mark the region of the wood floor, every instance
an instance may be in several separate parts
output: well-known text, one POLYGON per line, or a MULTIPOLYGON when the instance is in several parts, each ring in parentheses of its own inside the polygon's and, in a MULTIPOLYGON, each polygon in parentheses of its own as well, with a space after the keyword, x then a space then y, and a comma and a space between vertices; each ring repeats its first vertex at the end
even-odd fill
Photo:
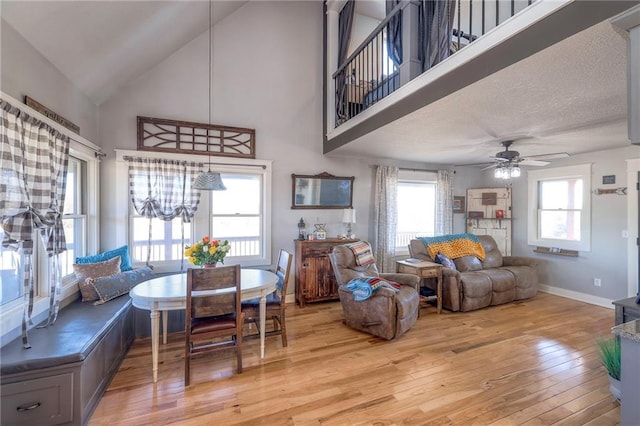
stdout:
POLYGON ((221 353, 196 360, 192 368, 192 385, 186 389, 183 383, 182 334, 172 335, 167 345, 161 345, 158 384, 152 384, 150 343, 148 339, 136 341, 93 415, 89 425, 231 425, 235 424, 296 425, 341 425, 364 424, 389 425, 609 425, 620 424, 620 409, 609 393, 607 376, 597 357, 594 340, 599 335, 608 335, 614 321, 614 311, 539 292, 535 299, 464 313, 436 313, 433 307, 423 308, 417 323, 408 333, 393 341, 385 341, 348 328, 341 323, 342 313, 339 302, 311 304, 303 309, 290 305, 287 310, 289 347, 282 349, 280 337, 267 337, 265 359, 259 360, 259 339, 247 340, 244 346, 244 373, 236 374, 233 353, 221 353))

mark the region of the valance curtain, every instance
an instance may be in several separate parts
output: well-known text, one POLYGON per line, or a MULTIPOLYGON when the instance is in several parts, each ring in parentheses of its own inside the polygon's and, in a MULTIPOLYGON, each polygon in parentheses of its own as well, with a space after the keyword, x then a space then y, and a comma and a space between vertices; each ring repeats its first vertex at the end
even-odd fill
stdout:
POLYGON ((456 4, 456 0, 422 0, 419 6, 419 59, 420 57, 423 72, 450 56, 453 30, 453 23, 456 4))
MULTIPOLYGON (((347 57, 349 45, 351 39, 351 35, 355 6, 355 0, 347 0, 339 15, 338 58, 338 67, 342 66, 347 57)), ((346 106, 346 86, 348 71, 345 67, 335 80, 336 88, 336 123, 339 124, 347 119, 345 110, 346 106)))
POLYGON ((397 197, 398 175, 398 167, 390 166, 376 166, 374 205, 374 243, 373 248, 377 263, 380 272, 394 272, 394 263, 397 220, 397 197))
POLYGON ((4 100, 0 100, 1 123, 0 162, 0 218, 4 234, 2 243, 3 247, 22 251, 24 260, 23 271, 24 305, 22 325, 22 339, 24 348, 30 347, 28 340, 27 329, 31 322, 34 298, 32 257, 34 248, 33 236, 35 228, 39 231, 49 257, 50 295, 50 305, 47 325, 54 323, 58 315, 61 280, 61 269, 58 255, 67 249, 62 222, 69 156, 70 138, 37 119, 27 114, 4 100))
POLYGON ((200 200, 200 191, 192 188, 191 185, 196 176, 202 171, 203 164, 199 163, 161 159, 139 158, 130 158, 129 163, 129 181, 130 195, 135 211, 140 215, 149 219, 149 232, 146 264, 149 265, 151 249, 152 229, 152 219, 156 218, 165 221, 170 221, 178 217, 181 218, 182 245, 184 246, 184 223, 189 223, 196 213, 200 200))
POLYGON ((454 170, 438 170, 437 179, 436 213, 436 235, 442 235, 451 234, 453 231, 453 184, 454 170))

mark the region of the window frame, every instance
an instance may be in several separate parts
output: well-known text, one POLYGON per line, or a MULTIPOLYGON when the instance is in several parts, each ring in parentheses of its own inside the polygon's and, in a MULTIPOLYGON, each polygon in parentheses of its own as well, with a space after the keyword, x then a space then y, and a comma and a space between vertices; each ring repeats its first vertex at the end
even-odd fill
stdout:
POLYGON ((546 169, 528 171, 528 219, 527 223, 528 245, 580 251, 587 252, 591 251, 591 164, 585 164, 546 169), (580 233, 581 239, 577 241, 545 238, 540 237, 540 216, 541 210, 540 183, 546 181, 554 181, 571 179, 578 178, 583 180, 582 196, 583 204, 582 209, 558 209, 562 211, 580 211, 580 233))
MULTIPOLYGON (((399 170, 397 182, 398 186, 403 183, 412 184, 416 184, 433 185, 435 190, 434 195, 434 235, 435 233, 435 221, 437 198, 437 173, 425 171, 413 170, 399 170)), ((396 256, 408 256, 409 254, 408 244, 404 246, 395 246, 395 252, 396 256)), ((398 228, 398 224, 396 224, 396 240, 397 242, 398 228)))
MULTIPOLYGON (((261 213, 262 217, 261 230, 263 236, 261 251, 263 256, 250 258, 238 257, 226 257, 225 262, 239 263, 242 267, 265 266, 271 265, 271 246, 272 242, 271 227, 272 171, 272 160, 240 159, 231 158, 213 158, 211 164, 214 171, 222 174, 262 174, 261 203, 261 213)), ((176 159, 176 154, 150 151, 141 152, 132 150, 115 149, 119 180, 118 186, 123 188, 122 192, 126 195, 125 199, 117 201, 126 203, 127 221, 127 243, 131 247, 133 243, 133 238, 130 214, 134 211, 131 204, 128 187, 128 162, 123 157, 141 157, 157 159, 176 159)), ((192 241, 186 239, 184 244, 192 244, 206 235, 213 237, 210 230, 211 214, 209 207, 210 203, 210 191, 201 191, 200 203, 195 216, 192 221, 193 231, 192 241)), ((183 258, 163 261, 151 261, 155 273, 174 273, 180 271, 183 258)), ((207 157, 196 154, 179 154, 179 160, 208 164, 207 157)), ((132 260, 134 267, 144 265, 147 259, 135 261, 132 260)), ((184 269, 191 265, 184 257, 184 269)))

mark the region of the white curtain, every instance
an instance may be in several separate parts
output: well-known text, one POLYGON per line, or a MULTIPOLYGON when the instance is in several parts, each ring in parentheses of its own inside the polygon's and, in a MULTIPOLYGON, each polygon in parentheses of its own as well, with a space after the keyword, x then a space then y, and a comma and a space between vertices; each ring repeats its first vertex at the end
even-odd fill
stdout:
POLYGON ((32 257, 34 248, 33 231, 38 229, 49 258, 50 294, 50 305, 47 325, 54 323, 58 315, 61 280, 61 269, 58 255, 67 249, 62 223, 69 156, 69 148, 70 138, 37 119, 25 113, 4 100, 0 100, 0 194, 0 219, 4 235, 2 246, 24 253, 23 275, 24 303, 22 326, 23 347, 29 348, 27 329, 31 322, 34 298, 32 257))
POLYGON ((397 197, 398 167, 390 166, 376 166, 374 205, 375 212, 374 223, 375 231, 373 248, 378 268, 380 272, 394 272, 394 266, 395 246, 397 222, 397 197))
POLYGON ((454 171, 450 170, 439 170, 437 180, 436 218, 436 235, 444 235, 453 233, 453 181, 454 171))

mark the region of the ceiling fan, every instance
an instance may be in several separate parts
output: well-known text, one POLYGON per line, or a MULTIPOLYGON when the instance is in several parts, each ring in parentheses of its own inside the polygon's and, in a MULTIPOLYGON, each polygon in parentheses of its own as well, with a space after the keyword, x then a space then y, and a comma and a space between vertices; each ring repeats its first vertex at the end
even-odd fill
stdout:
POLYGON ((569 157, 569 154, 565 152, 560 152, 547 154, 535 155, 525 157, 521 157, 518 151, 509 150, 509 147, 515 142, 512 140, 506 140, 501 142, 501 145, 506 149, 497 153, 493 157, 489 157, 495 162, 481 170, 486 170, 492 168, 507 168, 519 166, 545 166, 551 163, 546 160, 569 157))

